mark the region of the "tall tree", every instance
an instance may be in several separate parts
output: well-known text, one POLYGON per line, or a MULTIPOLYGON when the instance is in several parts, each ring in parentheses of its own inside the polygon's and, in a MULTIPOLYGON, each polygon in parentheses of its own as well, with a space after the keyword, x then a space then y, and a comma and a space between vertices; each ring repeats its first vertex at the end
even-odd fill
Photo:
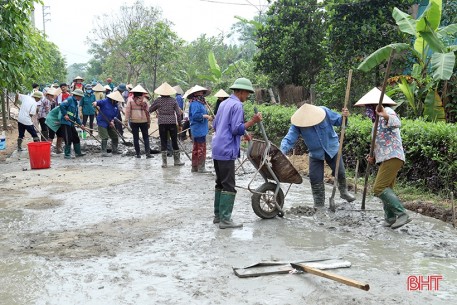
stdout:
POLYGON ((324 56, 321 44, 325 34, 323 21, 324 12, 317 0, 278 0, 276 1, 268 1, 271 5, 267 12, 266 23, 258 31, 258 38, 257 45, 259 51, 254 58, 257 70, 269 75, 274 84, 279 86, 287 84, 301 85, 307 87, 314 83, 323 62, 324 56))

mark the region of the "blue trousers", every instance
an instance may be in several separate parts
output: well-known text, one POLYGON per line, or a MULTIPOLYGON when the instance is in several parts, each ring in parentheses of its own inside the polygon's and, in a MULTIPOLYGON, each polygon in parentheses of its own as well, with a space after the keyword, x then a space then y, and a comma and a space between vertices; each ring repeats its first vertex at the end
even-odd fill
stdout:
MULTIPOLYGON (((324 160, 314 159, 316 158, 309 157, 309 172, 310 184, 314 184, 323 182, 324 176, 324 160)), ((325 162, 329 165, 332 170, 332 174, 334 177, 335 172, 337 156, 336 154, 332 159, 329 155, 325 154, 325 162)), ((339 163, 338 178, 339 179, 345 178, 345 171, 342 156, 339 163)))

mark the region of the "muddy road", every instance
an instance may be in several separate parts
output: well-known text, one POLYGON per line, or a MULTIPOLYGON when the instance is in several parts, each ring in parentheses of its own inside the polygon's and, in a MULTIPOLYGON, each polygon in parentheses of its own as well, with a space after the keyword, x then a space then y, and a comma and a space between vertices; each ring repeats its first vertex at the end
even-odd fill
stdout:
MULTIPOLYGON (((411 213, 414 221, 397 231, 381 227, 382 215, 379 202, 375 199, 368 201, 367 212, 353 211, 359 209, 360 197, 353 206, 337 198, 337 213, 299 213, 308 211, 297 206, 313 206, 308 181, 292 187, 285 201, 286 214, 284 218, 261 220, 252 211, 249 192, 239 188, 233 218, 244 223, 243 229, 223 230, 212 224, 213 176, 191 173, 188 159, 185 166, 162 169, 158 155, 149 160, 123 156, 102 159, 99 153, 92 152, 83 158, 64 160, 62 156, 52 156, 52 168, 44 170, 31 170, 24 151, 20 157, 16 154, 0 166, 0 304, 268 304, 453 304, 457 295, 457 231, 449 225, 434 219, 411 213), (245 279, 236 278, 231 267, 243 267, 263 260, 296 261, 327 257, 341 257, 353 263, 351 268, 334 270, 332 272, 370 284, 371 290, 367 292, 309 274, 276 275, 245 279), (434 291, 407 291, 408 275, 442 275, 439 289, 434 291)), ((249 165, 237 177, 237 185, 247 186, 253 170, 249 165)))

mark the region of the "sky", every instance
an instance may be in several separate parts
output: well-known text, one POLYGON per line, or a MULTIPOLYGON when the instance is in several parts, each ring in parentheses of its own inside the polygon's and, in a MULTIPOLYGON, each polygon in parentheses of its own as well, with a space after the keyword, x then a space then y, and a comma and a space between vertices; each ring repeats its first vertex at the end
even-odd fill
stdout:
MULTIPOLYGON (((161 8, 164 17, 173 23, 173 29, 183 40, 192 41, 204 33, 213 36, 221 33, 228 34, 232 25, 238 21, 233 16, 239 16, 250 19, 259 14, 259 9, 266 10, 267 0, 143 0, 145 5, 161 8)), ((134 0, 44 0, 44 6, 50 6, 44 11, 51 13, 45 18, 50 20, 45 23, 45 31, 49 39, 57 45, 69 64, 86 62, 92 57, 87 53, 88 47, 86 38, 94 27, 94 17, 105 14, 112 15, 117 13, 123 4, 132 5, 134 0)), ((43 10, 41 4, 35 6, 35 25, 39 30, 43 30, 43 10)))

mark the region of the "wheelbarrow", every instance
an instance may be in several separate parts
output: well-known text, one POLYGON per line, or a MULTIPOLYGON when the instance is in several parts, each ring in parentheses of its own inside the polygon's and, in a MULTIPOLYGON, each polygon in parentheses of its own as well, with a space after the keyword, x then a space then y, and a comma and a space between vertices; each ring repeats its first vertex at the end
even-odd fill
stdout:
MULTIPOLYGON (((251 200, 253 210, 256 215, 264 219, 270 219, 277 216, 284 217, 283 207, 285 198, 292 184, 301 184, 303 180, 301 176, 285 155, 281 152, 279 148, 269 141, 262 122, 258 122, 264 141, 254 139, 249 142, 247 154, 248 159, 257 170, 248 185, 248 190, 252 193, 251 200), (251 185, 259 173, 264 180, 263 184, 253 190, 251 185), (289 184, 287 191, 285 196, 280 183, 289 184)), ((256 107, 254 112, 257 113, 256 107)))

